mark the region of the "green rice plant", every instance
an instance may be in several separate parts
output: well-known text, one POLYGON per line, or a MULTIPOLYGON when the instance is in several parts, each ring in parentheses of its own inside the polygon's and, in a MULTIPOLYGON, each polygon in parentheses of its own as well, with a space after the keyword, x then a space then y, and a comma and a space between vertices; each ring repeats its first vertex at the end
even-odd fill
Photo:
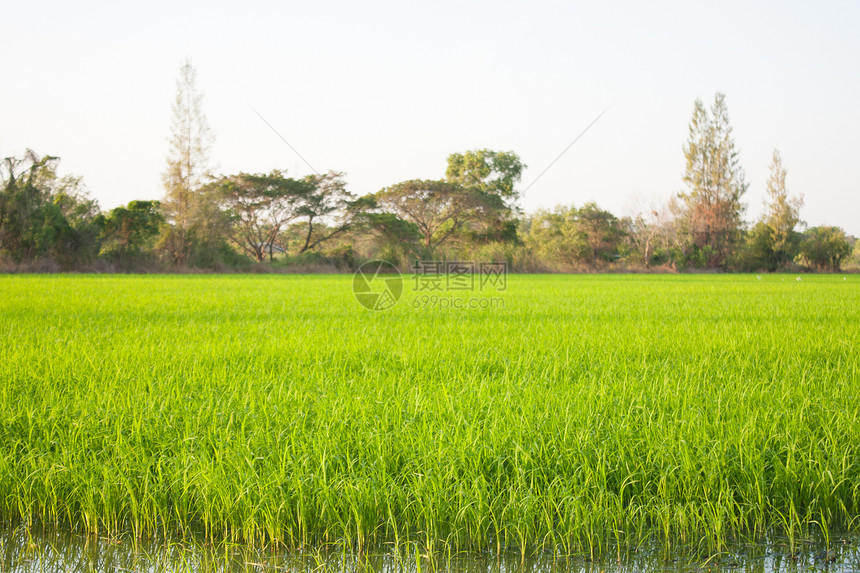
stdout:
MULTIPOLYGON (((488 308, 414 308, 408 276, 403 300, 389 311, 369 312, 354 301, 348 276, 0 276, 0 517, 60 524, 99 535, 168 539, 200 530, 211 540, 308 548, 337 542, 357 552, 389 542, 429 555, 462 551, 518 552, 521 560, 541 550, 598 557, 659 538, 667 548, 682 544, 720 553, 729 539, 785 533, 793 548, 811 527, 824 533, 857 526, 860 509, 860 291, 854 277, 811 276, 800 282, 773 276, 509 276, 503 306, 488 308)), ((466 300, 477 293, 451 293, 466 300)))

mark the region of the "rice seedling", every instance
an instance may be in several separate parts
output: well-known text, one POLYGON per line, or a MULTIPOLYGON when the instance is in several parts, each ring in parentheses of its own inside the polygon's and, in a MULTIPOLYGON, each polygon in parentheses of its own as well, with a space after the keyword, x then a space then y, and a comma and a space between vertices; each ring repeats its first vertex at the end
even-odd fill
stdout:
POLYGON ((855 528, 860 514, 860 293, 856 281, 826 276, 806 276, 802 282, 767 276, 611 276, 510 276, 503 306, 479 308, 415 308, 407 300, 384 312, 368 311, 353 300, 350 276, 3 276, 0 286, 0 516, 60 524, 101 535, 155 539, 200 529, 209 539, 304 548, 337 542, 356 552, 384 543, 417 544, 404 555, 461 551, 519 552, 522 558, 543 550, 598 556, 654 538, 667 545, 694 544, 717 553, 731 537, 761 538, 778 529, 795 541, 803 532, 855 528))

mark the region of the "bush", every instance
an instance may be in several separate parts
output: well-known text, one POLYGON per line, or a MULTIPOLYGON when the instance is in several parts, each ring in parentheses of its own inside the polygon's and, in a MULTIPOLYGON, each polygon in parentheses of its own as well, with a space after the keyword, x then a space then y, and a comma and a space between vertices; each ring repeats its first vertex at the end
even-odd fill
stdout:
POLYGON ((800 258, 808 266, 820 270, 839 271, 843 263, 851 253, 851 248, 844 232, 840 227, 826 226, 809 228, 804 234, 800 250, 800 258))

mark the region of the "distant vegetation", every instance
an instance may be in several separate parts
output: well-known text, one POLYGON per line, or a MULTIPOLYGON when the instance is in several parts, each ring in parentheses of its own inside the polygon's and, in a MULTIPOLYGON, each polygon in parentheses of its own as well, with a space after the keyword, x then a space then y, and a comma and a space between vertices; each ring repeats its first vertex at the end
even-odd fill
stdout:
POLYGON ((443 179, 402 181, 372 194, 357 196, 348 191, 344 173, 332 171, 296 179, 275 168, 270 173, 214 175, 209 171, 209 149, 214 138, 202 112, 194 68, 185 63, 178 78, 167 166, 163 175, 165 193, 162 201, 136 201, 103 213, 88 195, 80 178, 57 176, 58 158, 27 151, 23 156, 6 158, 0 167, 0 269, 41 270, 161 271, 348 270, 367 259, 384 258, 406 268, 417 260, 507 261, 515 271, 651 270, 717 269, 726 271, 837 270, 860 261, 860 245, 837 227, 805 227, 800 217, 803 198, 788 194, 785 169, 779 151, 774 151, 768 182, 766 211, 760 221, 745 221, 743 197, 748 188, 733 139, 724 95, 717 94, 710 108, 696 100, 684 152, 686 164, 682 191, 666 205, 654 205, 633 217, 618 217, 592 202, 523 214, 518 206, 518 186, 525 166, 515 152, 480 149, 450 154, 443 179))

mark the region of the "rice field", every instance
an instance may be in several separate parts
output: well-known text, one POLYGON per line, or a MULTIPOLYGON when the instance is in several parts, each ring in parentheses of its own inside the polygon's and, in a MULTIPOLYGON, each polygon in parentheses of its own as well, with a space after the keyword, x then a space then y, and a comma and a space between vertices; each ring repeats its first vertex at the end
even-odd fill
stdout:
MULTIPOLYGON (((669 276, 592 275, 588 276, 511 276, 492 305, 423 305, 407 277, 402 300, 386 311, 369 311, 354 300, 352 276, 1 276, 0 286, 0 519, 55 524, 102 535, 147 538, 197 532, 213 539, 301 548, 337 543, 356 550, 384 543, 416 543, 425 551, 606 553, 608 548, 654 541, 719 549, 729 540, 764 538, 777 532, 792 541, 804 533, 858 530, 860 509, 860 284, 858 276, 707 275, 669 276)), ((465 300, 476 293, 451 294, 465 300)))

